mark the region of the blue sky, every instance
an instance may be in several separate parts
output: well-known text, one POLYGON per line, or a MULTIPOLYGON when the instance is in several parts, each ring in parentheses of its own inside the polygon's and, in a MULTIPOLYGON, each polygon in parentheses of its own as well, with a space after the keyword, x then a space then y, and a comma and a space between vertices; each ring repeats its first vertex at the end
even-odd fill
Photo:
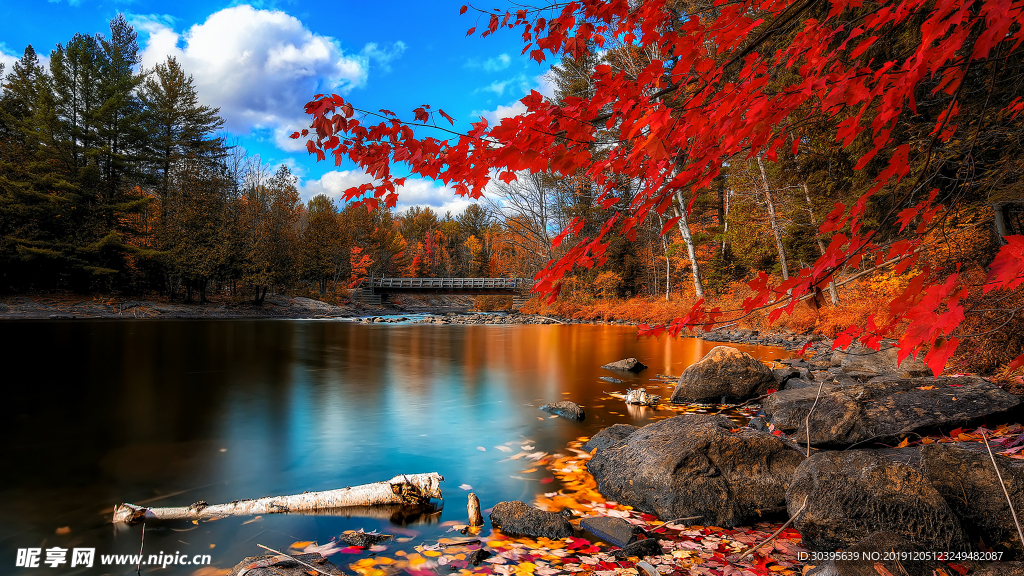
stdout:
MULTIPOLYGON (((227 137, 237 137, 248 151, 275 165, 286 163, 299 175, 303 200, 322 192, 338 198, 345 188, 368 181, 350 166, 313 162, 298 141, 288 140, 286 135, 309 124, 301 108, 318 91, 341 93, 358 107, 369 109, 387 108, 409 119, 413 108, 427 103, 452 115, 462 131, 482 115, 493 121, 522 109, 517 100, 534 88, 550 96, 550 87, 543 77, 549 68, 520 55, 522 45, 517 35, 506 31, 486 38, 464 36, 467 29, 487 21, 472 12, 459 16, 460 1, 413 2, 332 0, 320 3, 285 0, 247 3, 182 0, 175 2, 80 0, 24 0, 0 3, 0 21, 8 23, 0 29, 0 61, 9 64, 30 44, 42 55, 48 55, 58 42, 65 43, 76 33, 107 33, 109 20, 123 12, 138 32, 144 67, 151 67, 173 54, 193 76, 203 104, 219 107, 226 122, 227 137)), ((399 209, 415 204, 459 213, 468 204, 435 182, 411 178, 400 194, 399 209)))

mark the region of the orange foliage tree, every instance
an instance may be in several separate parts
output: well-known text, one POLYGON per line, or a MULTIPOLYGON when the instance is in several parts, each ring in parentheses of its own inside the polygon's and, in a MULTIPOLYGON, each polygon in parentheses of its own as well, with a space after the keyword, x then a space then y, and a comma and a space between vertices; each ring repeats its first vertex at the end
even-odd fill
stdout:
MULTIPOLYGON (((400 164, 412 174, 442 180, 459 194, 479 198, 493 176, 508 184, 522 173, 547 171, 591 181, 600 191, 597 203, 606 209, 620 202, 622 181, 638 182, 626 207, 592 234, 583 235, 583 218, 575 218, 551 244, 572 243, 538 275, 536 289, 555 299, 569 270, 603 264, 613 234, 632 240, 652 212, 666 217, 663 233, 679 222, 683 214, 672 216, 673 199, 688 199, 687 212, 732 158, 775 161, 781 153, 797 154, 824 130, 853 156, 853 169, 870 175, 868 188, 850 205, 836 204, 818 228, 830 241, 820 258, 779 282, 763 272, 748 285, 753 291, 738 313, 770 308, 770 321, 792 312, 801 298, 816 300, 841 266, 897 261, 896 271, 913 275, 882 317, 872 317, 841 332, 835 345, 846 345, 856 339, 873 348, 901 326, 900 357, 927 348, 926 362, 938 374, 960 341, 958 329, 965 316, 959 270, 941 271, 916 266, 925 236, 946 217, 940 201, 957 197, 934 185, 933 155, 955 138, 974 139, 990 115, 1012 123, 1024 108, 1024 97, 999 98, 993 111, 969 103, 963 86, 978 81, 971 68, 987 66, 994 82, 1000 63, 1018 62, 1024 35, 1021 0, 884 0, 866 6, 861 0, 746 0, 680 9, 674 1, 581 0, 513 11, 479 11, 487 21, 484 37, 504 28, 516 30, 525 41, 523 51, 540 63, 550 56, 581 59, 593 46, 629 46, 657 55, 634 74, 604 62, 589 71, 590 93, 551 102, 535 91, 520 100, 526 111, 490 127, 484 119, 448 140, 418 135, 415 128, 437 129, 436 116, 455 124, 443 110, 420 106, 407 121, 388 110, 360 110, 339 95, 317 95, 304 109, 312 117, 311 128, 295 134, 318 159, 351 160, 377 180, 346 191, 345 199, 394 206, 403 178, 393 176, 392 164, 400 164), (910 119, 921 122, 917 104, 928 96, 931 134, 914 141, 904 131, 910 119), (869 204, 883 191, 892 197, 869 227, 866 217, 869 204), (882 52, 885 46, 906 46, 905 55, 882 52)), ((1024 280, 1024 236, 1009 236, 990 267, 984 291, 1016 291, 1024 280)), ((702 298, 685 314, 664 325, 642 328, 648 335, 711 325, 728 317, 725 310, 706 308, 702 298)))

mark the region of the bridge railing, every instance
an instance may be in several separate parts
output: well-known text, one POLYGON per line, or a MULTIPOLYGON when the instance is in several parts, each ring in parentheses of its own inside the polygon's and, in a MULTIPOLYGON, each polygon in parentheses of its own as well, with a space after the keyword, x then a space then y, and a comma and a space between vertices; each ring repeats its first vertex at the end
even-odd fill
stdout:
POLYGON ((405 288, 440 289, 458 289, 462 290, 475 289, 493 289, 514 290, 527 288, 534 284, 532 280, 521 278, 371 278, 363 285, 371 289, 405 288))

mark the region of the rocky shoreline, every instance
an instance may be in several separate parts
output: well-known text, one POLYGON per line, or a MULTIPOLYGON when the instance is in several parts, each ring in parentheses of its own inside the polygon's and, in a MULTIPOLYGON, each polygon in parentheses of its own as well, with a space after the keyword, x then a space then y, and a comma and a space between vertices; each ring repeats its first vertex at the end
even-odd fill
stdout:
MULTIPOLYGON (((773 370, 734 348, 718 346, 682 373, 671 398, 674 403, 763 401, 760 413, 744 428, 724 416, 703 414, 677 416, 640 427, 619 424, 600 431, 583 448, 594 453, 587 465, 604 497, 660 518, 687 518, 692 523, 729 527, 752 524, 769 515, 790 519, 807 549, 829 560, 808 571, 806 575, 907 574, 930 575, 954 562, 968 573, 1018 574, 1019 565, 985 562, 1024 558, 1017 511, 1024 512, 1024 463, 1017 454, 1024 441, 1024 428, 1017 424, 1024 415, 1022 400, 983 378, 970 376, 934 378, 922 362, 909 358, 898 364, 896 348, 885 342, 878 352, 858 345, 810 360, 783 360, 784 368, 773 370), (881 554, 869 563, 842 561, 839 551, 881 554), (976 426, 975 435, 963 432, 976 426)), ((748 343, 757 335, 736 333, 720 335, 748 343)))

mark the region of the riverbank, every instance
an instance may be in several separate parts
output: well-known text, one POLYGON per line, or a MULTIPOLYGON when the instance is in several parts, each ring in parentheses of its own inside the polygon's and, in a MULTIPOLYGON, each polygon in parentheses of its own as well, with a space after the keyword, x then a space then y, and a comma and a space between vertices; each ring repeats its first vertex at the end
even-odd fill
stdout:
MULTIPOLYGON (((624 319, 577 318, 560 316, 555 314, 510 312, 480 313, 473 310, 473 298, 464 296, 405 297, 400 303, 385 307, 365 306, 352 302, 336 305, 310 298, 268 295, 262 306, 215 297, 206 303, 187 303, 154 297, 131 299, 101 296, 55 295, 24 295, 0 297, 0 320, 150 319, 350 319, 366 323, 396 323, 407 322, 438 325, 497 325, 582 324, 636 326, 638 322, 624 319)), ((814 354, 827 353, 831 350, 831 340, 812 334, 800 334, 786 330, 775 332, 762 332, 748 329, 726 328, 694 335, 708 341, 780 347, 791 351, 804 349, 814 354)))

